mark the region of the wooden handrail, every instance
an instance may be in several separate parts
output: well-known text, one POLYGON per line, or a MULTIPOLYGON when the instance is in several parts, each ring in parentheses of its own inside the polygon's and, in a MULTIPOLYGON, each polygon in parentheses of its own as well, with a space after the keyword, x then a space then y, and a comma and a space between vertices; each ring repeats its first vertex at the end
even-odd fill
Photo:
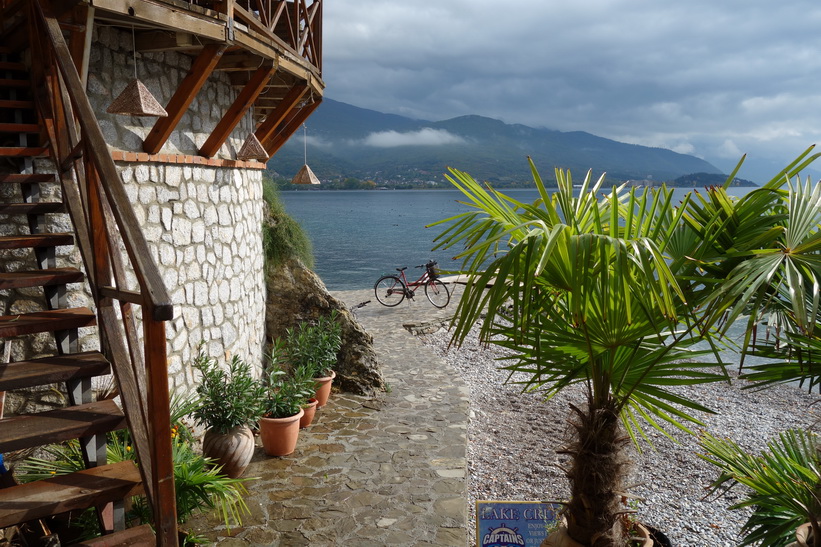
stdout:
POLYGON ((236 0, 225 3, 222 12, 231 17, 235 17, 259 34, 267 35, 274 42, 282 42, 295 53, 308 61, 321 72, 322 0, 236 0), (228 15, 227 11, 230 7, 232 13, 228 15), (279 27, 284 27, 285 31, 281 31, 279 27))
POLYGON ((65 203, 74 224, 89 283, 97 308, 101 349, 112 364, 149 501, 152 506, 158 546, 178 546, 169 401, 165 321, 173 318, 173 305, 153 259, 78 73, 49 0, 32 0, 29 11, 32 72, 38 92, 35 100, 49 138, 52 155, 58 168, 65 203), (138 283, 138 291, 128 288, 125 262, 120 250, 122 244, 138 283), (142 307, 142 341, 138 332, 133 306, 142 307))
MULTIPOLYGON (((130 203, 124 186, 111 156, 96 117, 87 97, 57 20, 53 18, 47 19, 40 10, 50 42, 54 48, 55 59, 64 83, 72 100, 76 118, 86 143, 86 149, 92 151, 91 159, 106 185, 106 197, 112 209, 141 289, 146 298, 143 305, 149 309, 154 320, 165 321, 173 318, 173 306, 158 270, 152 260, 148 247, 130 203)), ((32 3, 41 8, 39 1, 32 3)))

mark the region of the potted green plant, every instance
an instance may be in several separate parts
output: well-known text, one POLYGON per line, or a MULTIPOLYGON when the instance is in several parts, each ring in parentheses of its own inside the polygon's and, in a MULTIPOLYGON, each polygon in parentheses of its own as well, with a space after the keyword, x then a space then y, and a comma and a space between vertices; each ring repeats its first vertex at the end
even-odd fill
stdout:
POLYGON ((727 491, 737 483, 749 488, 743 500, 729 507, 736 510, 750 506, 753 510, 741 531, 744 537, 740 545, 787 545, 795 537, 798 546, 804 547, 816 545, 812 538, 821 537, 821 456, 819 443, 816 434, 801 430, 789 430, 780 434, 779 438, 768 443, 768 449, 760 455, 751 454, 729 439, 721 439, 708 434, 702 436, 700 443, 704 453, 699 456, 720 469, 719 477, 712 484, 713 491, 727 491))
POLYGON ((299 370, 313 378, 316 385, 316 392, 314 396, 318 401, 317 406, 321 407, 326 404, 330 395, 331 386, 336 374, 333 368, 337 362, 337 356, 342 344, 342 328, 338 320, 338 312, 334 309, 329 315, 320 317, 314 322, 303 321, 295 327, 287 329, 282 350, 289 365, 293 371, 299 370))
POLYGON ((292 453, 295 449, 298 438, 300 418, 304 415, 303 407, 312 392, 313 382, 311 378, 289 374, 281 367, 277 357, 272 353, 266 377, 265 387, 266 391, 262 406, 263 412, 259 422, 260 438, 266 454, 273 456, 284 456, 292 453))
POLYGON ((219 366, 215 360, 206 356, 201 345, 192 366, 202 374, 202 379, 196 390, 198 397, 198 405, 193 414, 198 424, 207 428, 203 440, 203 453, 223 466, 223 472, 231 478, 240 477, 252 458, 255 444, 250 426, 256 423, 262 412, 262 405, 265 389, 251 374, 250 366, 236 356, 230 361, 227 370, 219 366))
MULTIPOLYGON (((504 369, 516 374, 525 389, 542 391, 548 398, 573 385, 584 389, 583 401, 570 405, 573 437, 562 451, 571 457, 567 468, 571 497, 563 512, 568 522, 563 537, 547 544, 558 545, 570 539, 582 545, 624 546, 625 538, 616 525, 621 511, 616 492, 624 492, 625 445, 641 437, 642 422, 663 431, 662 423, 689 431, 688 423, 701 424, 694 413, 708 410, 697 401, 680 397, 672 387, 727 379, 715 339, 746 313, 748 329, 742 347, 747 351, 755 326, 765 314, 780 321, 793 314, 792 324, 809 330, 819 322, 820 306, 812 294, 821 276, 817 263, 821 186, 790 184, 790 178, 817 158, 809 148, 766 185, 737 200, 726 194, 742 162, 721 185, 687 196, 678 204, 666 187, 638 190, 624 186, 605 191, 600 177, 595 183, 589 174, 576 191, 569 173, 556 170, 557 193, 549 193, 531 160, 530 168, 541 199, 525 204, 480 184, 462 171, 452 170, 449 180, 467 196, 468 211, 435 224, 450 224, 438 238, 437 248, 457 247, 468 281, 453 320, 453 342, 459 344, 478 323, 480 340, 511 350, 504 369), (718 365, 701 359, 711 352, 718 365), (695 345, 707 340, 709 351, 695 345)), ((757 379, 767 383, 786 378, 784 371, 775 368, 757 379)))
POLYGON ((627 546, 628 534, 621 522, 629 458, 625 451, 630 442, 642 437, 640 416, 659 430, 664 422, 686 430, 688 423, 700 423, 694 413, 706 410, 700 403, 676 394, 674 386, 724 380, 727 376, 714 364, 700 359, 711 352, 697 347, 705 321, 696 315, 665 254, 678 233, 683 208, 673 204, 672 191, 665 188, 604 188, 603 178, 593 180, 590 172, 577 190, 569 173, 556 169, 557 192, 549 193, 531 160, 531 168, 541 199, 527 205, 482 185, 462 171, 451 170, 450 181, 466 195, 469 211, 441 222, 448 223, 437 248, 456 247, 469 279, 453 319, 453 343, 461 343, 478 322, 480 340, 510 350, 504 367, 526 390, 540 390, 548 399, 572 385, 582 391, 581 400, 569 405, 572 436, 560 450, 570 457, 566 469, 571 495, 562 513, 567 523, 548 539, 546 545, 627 546))
POLYGON ((297 368, 291 370, 291 374, 300 380, 305 389, 305 394, 306 398, 302 404, 303 414, 299 422, 300 430, 309 427, 312 423, 319 405, 319 401, 316 397, 317 389, 317 384, 316 380, 313 376, 313 371, 305 368, 297 368))

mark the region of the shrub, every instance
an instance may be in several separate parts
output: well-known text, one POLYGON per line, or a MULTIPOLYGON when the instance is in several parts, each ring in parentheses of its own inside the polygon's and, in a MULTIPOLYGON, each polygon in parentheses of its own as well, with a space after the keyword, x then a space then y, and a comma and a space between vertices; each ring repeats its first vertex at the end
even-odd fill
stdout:
POLYGON ((321 316, 314 322, 303 321, 295 327, 287 329, 282 350, 288 364, 293 370, 300 369, 305 370, 310 377, 320 377, 329 376, 337 361, 337 355, 341 347, 342 326, 337 320, 338 312, 334 309, 328 316, 321 316))
POLYGON ((266 395, 263 405, 263 416, 267 418, 284 418, 296 415, 314 392, 314 387, 313 377, 303 369, 298 368, 292 369, 290 374, 283 369, 280 359, 282 343, 277 341, 271 352, 266 379, 266 395))
POLYGON ((219 433, 226 433, 236 426, 249 426, 255 423, 261 415, 261 403, 265 388, 251 376, 250 366, 235 355, 232 360, 227 371, 219 366, 213 359, 205 355, 200 344, 199 352, 192 366, 201 372, 203 381, 197 386, 198 406, 192 413, 198 423, 219 433))
POLYGON ((262 226, 263 246, 267 267, 275 266, 290 259, 297 258, 308 268, 313 268, 314 260, 311 241, 299 223, 286 213, 284 206, 278 196, 278 192, 273 181, 268 177, 263 178, 263 198, 267 205, 267 212, 262 226))

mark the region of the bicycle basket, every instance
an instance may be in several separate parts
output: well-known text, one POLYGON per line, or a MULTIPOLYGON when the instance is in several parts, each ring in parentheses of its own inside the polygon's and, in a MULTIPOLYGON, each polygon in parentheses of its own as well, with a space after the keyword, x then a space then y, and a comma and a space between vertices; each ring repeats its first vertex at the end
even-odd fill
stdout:
POLYGON ((437 263, 436 261, 431 261, 426 264, 426 269, 429 277, 432 281, 438 278, 438 268, 436 267, 437 263))

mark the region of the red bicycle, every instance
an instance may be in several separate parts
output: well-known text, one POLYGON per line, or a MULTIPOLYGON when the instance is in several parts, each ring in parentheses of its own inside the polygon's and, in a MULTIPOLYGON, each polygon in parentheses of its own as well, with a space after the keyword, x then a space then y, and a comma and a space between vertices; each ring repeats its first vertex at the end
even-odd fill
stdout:
POLYGON ((375 298, 382 304, 389 307, 397 306, 406 298, 413 299, 415 292, 420 286, 424 286, 425 295, 436 308, 443 308, 447 306, 450 300, 450 295, 445 284, 438 277, 436 269, 437 261, 430 261, 415 268, 426 268, 420 278, 413 282, 408 282, 404 272, 408 267, 396 268, 398 275, 390 274, 381 276, 374 286, 375 298))

